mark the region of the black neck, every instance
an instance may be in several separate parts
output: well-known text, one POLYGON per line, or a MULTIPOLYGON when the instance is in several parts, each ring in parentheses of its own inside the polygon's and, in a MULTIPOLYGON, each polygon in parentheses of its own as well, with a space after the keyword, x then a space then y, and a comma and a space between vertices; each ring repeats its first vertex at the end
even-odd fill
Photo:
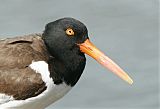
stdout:
POLYGON ((69 51, 62 53, 64 54, 58 54, 58 57, 54 56, 53 58, 50 58, 49 63, 49 67, 51 74, 50 76, 52 77, 55 84, 59 84, 63 82, 63 81, 68 85, 74 86, 76 84, 80 77, 84 69, 86 63, 86 59, 83 53, 80 52, 76 50, 71 50, 73 51, 69 51))

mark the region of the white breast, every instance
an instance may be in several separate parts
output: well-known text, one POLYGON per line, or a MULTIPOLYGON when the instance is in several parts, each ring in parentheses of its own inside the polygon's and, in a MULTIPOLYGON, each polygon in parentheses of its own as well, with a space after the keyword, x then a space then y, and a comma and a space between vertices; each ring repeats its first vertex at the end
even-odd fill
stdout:
MULTIPOLYGON (((48 68, 48 64, 44 61, 40 61, 36 62, 32 62, 31 66, 30 64, 30 68, 31 68, 36 71, 36 72, 41 74, 42 78, 42 79, 46 84, 47 88, 44 92, 39 95, 35 97, 29 98, 25 100, 13 100, 13 97, 11 96, 4 96, 4 94, 1 94, 0 95, 3 95, 3 98, 5 98, 5 101, 9 101, 5 103, 0 105, 0 109, 43 109, 56 101, 65 95, 71 88, 71 86, 69 86, 63 82, 63 83, 59 85, 55 85, 52 79, 51 77, 50 79, 50 74, 48 68), (10 101, 8 100, 12 100, 10 101)), ((0 101, 2 97, 0 96, 0 101)))

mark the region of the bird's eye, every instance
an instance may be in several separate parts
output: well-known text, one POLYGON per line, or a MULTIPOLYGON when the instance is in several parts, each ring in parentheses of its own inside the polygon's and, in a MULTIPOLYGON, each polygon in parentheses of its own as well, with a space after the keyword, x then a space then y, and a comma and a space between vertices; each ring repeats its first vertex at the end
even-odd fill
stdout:
POLYGON ((66 34, 69 36, 73 36, 74 34, 74 33, 73 29, 69 28, 66 30, 66 34))

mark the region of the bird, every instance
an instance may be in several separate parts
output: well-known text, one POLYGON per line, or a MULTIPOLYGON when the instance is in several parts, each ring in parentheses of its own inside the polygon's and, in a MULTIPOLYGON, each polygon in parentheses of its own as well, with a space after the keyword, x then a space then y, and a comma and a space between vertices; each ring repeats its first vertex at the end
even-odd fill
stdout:
POLYGON ((75 85, 78 81, 82 74, 86 64, 86 59, 85 54, 90 56, 103 66, 107 68, 121 78, 130 84, 134 82, 124 70, 123 70, 114 62, 96 47, 89 39, 87 27, 83 23, 76 19, 69 17, 64 17, 48 23, 45 27, 44 33, 35 33, 26 35, 18 36, 11 38, 1 39, 0 42, 0 109, 44 109, 61 98, 71 90, 75 85))

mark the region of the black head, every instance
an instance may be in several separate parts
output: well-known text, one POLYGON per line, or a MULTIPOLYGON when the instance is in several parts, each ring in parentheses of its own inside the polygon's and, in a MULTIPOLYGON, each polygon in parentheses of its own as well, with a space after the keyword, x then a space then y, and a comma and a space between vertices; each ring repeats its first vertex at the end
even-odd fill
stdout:
POLYGON ((43 34, 43 38, 46 44, 49 49, 50 53, 54 56, 58 57, 62 55, 59 54, 64 54, 66 52, 70 52, 68 51, 74 50, 81 51, 79 50, 79 46, 77 46, 77 44, 82 43, 88 38, 88 32, 86 26, 84 24, 77 20, 72 18, 64 18, 57 20, 53 22, 47 24, 45 28, 45 30, 43 34))
POLYGON ((83 43, 87 38, 88 40, 88 34, 86 26, 84 24, 77 20, 72 18, 63 18, 47 24, 45 28, 45 30, 42 37, 46 45, 47 49, 52 56, 53 58, 49 60, 49 68, 51 72, 51 76, 56 84, 59 84, 63 82, 61 81, 65 81, 67 84, 72 86, 76 84, 82 73, 85 66, 86 60, 85 56, 83 55, 85 54, 80 51, 80 47, 77 45, 83 43))
POLYGON ((57 77, 60 79, 54 78, 54 82, 56 80, 62 82, 62 78, 67 84, 75 85, 83 71, 85 64, 85 58, 84 53, 85 53, 92 57, 105 67, 107 68, 116 74, 121 78, 131 84, 133 83, 132 79, 117 65, 103 53, 92 44, 88 38, 88 34, 87 29, 85 25, 79 21, 72 18, 64 18, 47 24, 43 35, 43 39, 50 54, 55 57, 56 60, 51 62, 57 62, 55 63, 54 64, 54 71, 59 72, 53 76, 51 77, 57 77))

